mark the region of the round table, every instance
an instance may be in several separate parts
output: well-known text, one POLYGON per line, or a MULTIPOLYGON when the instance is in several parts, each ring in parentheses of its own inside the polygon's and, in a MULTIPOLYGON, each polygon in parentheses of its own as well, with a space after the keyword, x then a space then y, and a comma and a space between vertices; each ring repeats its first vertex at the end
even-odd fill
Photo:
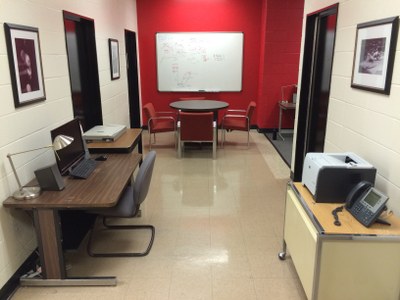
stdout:
POLYGON ((230 105, 226 102, 214 100, 184 100, 182 101, 176 101, 169 104, 170 107, 181 111, 190 112, 207 112, 211 111, 214 112, 214 118, 216 121, 217 115, 217 111, 226 108, 230 105))
MULTIPOLYGON (((228 107, 229 105, 227 102, 214 100, 182 100, 180 101, 176 101, 169 104, 170 107, 177 110, 187 112, 213 112, 214 114, 214 119, 217 123, 218 125, 218 110, 223 109, 228 107)), ((218 140, 218 129, 217 131, 217 142, 218 140)))

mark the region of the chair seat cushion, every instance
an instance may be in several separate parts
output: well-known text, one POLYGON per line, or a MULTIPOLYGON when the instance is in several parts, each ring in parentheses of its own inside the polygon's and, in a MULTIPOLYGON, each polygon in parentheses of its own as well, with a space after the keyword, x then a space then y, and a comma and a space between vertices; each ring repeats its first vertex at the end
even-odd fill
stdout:
POLYGON ((152 132, 163 132, 174 131, 175 129, 174 125, 174 121, 170 120, 159 120, 155 121, 151 124, 153 125, 151 129, 152 132))
POLYGON ((224 119, 222 125, 220 126, 224 128, 222 129, 241 130, 248 131, 247 124, 247 119, 245 118, 232 117, 228 117, 224 119))
POLYGON ((127 218, 132 217, 136 214, 137 210, 138 209, 133 208, 134 204, 132 200, 133 196, 133 187, 129 186, 124 190, 124 191, 118 202, 116 206, 108 208, 94 210, 90 210, 90 213, 98 214, 105 217, 112 217, 127 218))

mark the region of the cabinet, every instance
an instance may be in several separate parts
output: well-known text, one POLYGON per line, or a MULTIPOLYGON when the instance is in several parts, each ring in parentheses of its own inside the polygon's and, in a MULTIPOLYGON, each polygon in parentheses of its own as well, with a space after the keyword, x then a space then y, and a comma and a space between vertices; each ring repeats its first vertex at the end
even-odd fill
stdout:
POLYGON ((300 184, 290 182, 288 186, 286 197, 285 211, 283 251, 278 255, 283 261, 286 257, 286 251, 290 255, 308 299, 316 300, 375 299, 400 300, 400 220, 394 216, 387 216, 386 220, 391 223, 391 226, 375 224, 368 228, 364 227, 344 209, 338 214, 342 226, 334 226, 332 211, 342 203, 316 203, 307 189, 300 184))

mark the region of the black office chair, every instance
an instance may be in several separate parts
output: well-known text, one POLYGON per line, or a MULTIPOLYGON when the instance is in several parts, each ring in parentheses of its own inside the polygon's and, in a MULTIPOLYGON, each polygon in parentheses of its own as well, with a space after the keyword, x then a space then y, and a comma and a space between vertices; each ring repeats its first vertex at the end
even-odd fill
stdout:
POLYGON ((150 225, 111 225, 107 224, 107 218, 132 218, 136 216, 140 213, 140 205, 145 199, 148 193, 149 188, 156 156, 155 151, 150 151, 146 156, 138 172, 133 186, 128 186, 120 198, 116 206, 104 209, 100 209, 87 211, 89 213, 96 214, 102 217, 104 227, 111 230, 131 229, 135 230, 148 229, 151 231, 151 238, 146 250, 144 252, 136 253, 94 253, 91 246, 94 234, 95 221, 91 230, 87 247, 88 254, 93 257, 135 257, 146 256, 150 251, 154 240, 155 230, 154 226, 150 225))

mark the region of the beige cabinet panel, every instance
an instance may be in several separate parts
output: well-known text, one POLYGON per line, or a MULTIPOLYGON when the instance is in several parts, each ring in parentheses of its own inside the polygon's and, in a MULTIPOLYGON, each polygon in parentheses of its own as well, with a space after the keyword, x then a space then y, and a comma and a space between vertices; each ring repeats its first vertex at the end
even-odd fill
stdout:
POLYGON ((308 298, 311 298, 312 293, 316 254, 317 232, 310 221, 293 192, 289 189, 287 197, 285 223, 284 238, 288 247, 290 250, 290 255, 296 267, 299 277, 301 280, 303 287, 308 298))
POLYGON ((388 299, 398 300, 400 293, 400 243, 373 239, 361 241, 353 240, 325 240, 322 242, 320 270, 319 275, 318 299, 330 300, 343 299, 361 299, 365 300, 388 299))

